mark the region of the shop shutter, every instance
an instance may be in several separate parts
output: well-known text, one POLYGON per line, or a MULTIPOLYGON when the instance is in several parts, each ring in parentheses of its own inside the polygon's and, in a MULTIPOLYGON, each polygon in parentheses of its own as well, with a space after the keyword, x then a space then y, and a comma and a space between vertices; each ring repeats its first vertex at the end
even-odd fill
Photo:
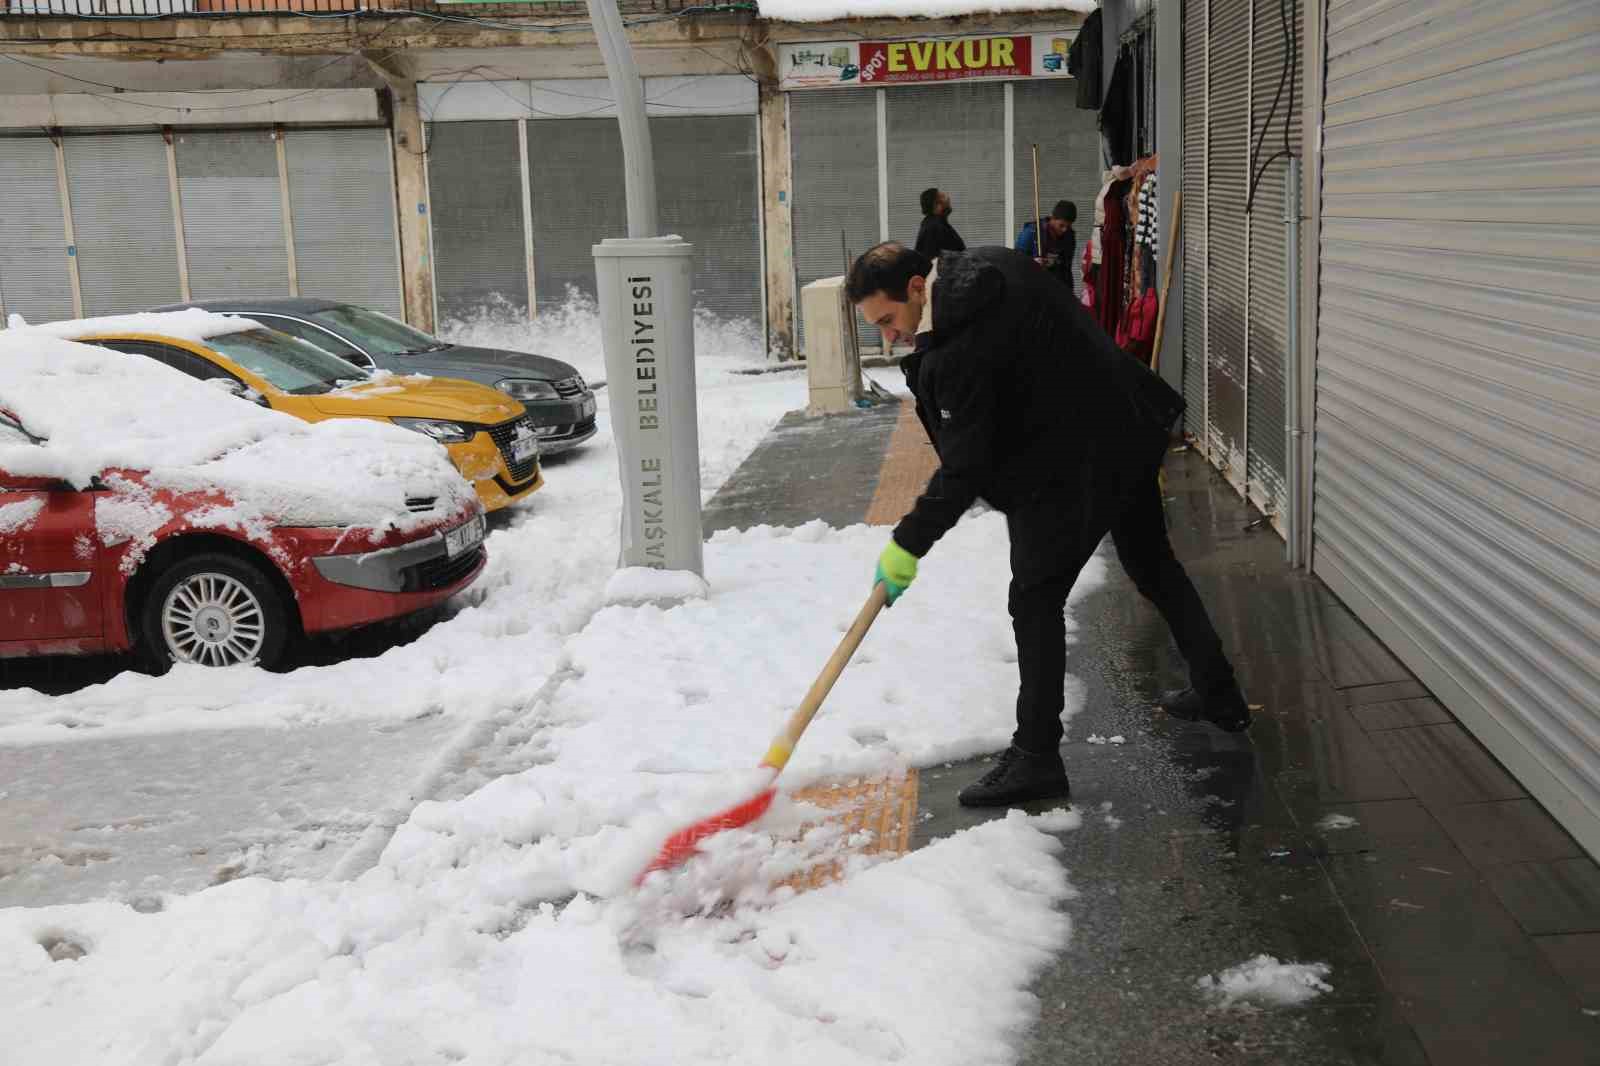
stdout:
POLYGON ((1224 471, 1237 488, 1244 485, 1246 417, 1246 344, 1247 262, 1245 211, 1248 177, 1250 0, 1210 0, 1209 58, 1210 98, 1207 167, 1207 206, 1209 231, 1206 272, 1209 291, 1206 317, 1209 403, 1206 450, 1212 462, 1224 471))
POLYGON ((289 295, 287 257, 282 219, 282 201, 276 145, 271 130, 254 129, 230 131, 187 131, 176 134, 175 144, 191 297, 195 299, 283 297, 289 295))
POLYGON ((695 305, 721 315, 759 321, 762 313, 757 122, 751 115, 651 117, 650 121, 662 233, 678 233, 694 245, 693 278, 695 305))
MULTIPOLYGON (((788 94, 793 192, 793 257, 797 289, 822 278, 844 274, 846 252, 857 256, 880 241, 878 199, 876 91, 846 90, 795 92, 788 94)), ((877 346, 882 342, 877 330, 862 323, 857 315, 862 345, 877 346)), ((803 346, 803 328, 797 308, 797 335, 803 346)))
POLYGON ((523 191, 517 121, 434 122, 427 126, 430 214, 438 312, 441 320, 462 319, 486 310, 500 310, 525 318, 528 309, 527 254, 523 214, 523 191))
POLYGON ((1187 405, 1184 417, 1185 432, 1196 441, 1205 442, 1208 382, 1206 321, 1209 310, 1206 300, 1207 228, 1206 131, 1208 101, 1207 86, 1209 51, 1208 0, 1190 0, 1184 6, 1182 127, 1183 259, 1180 279, 1183 307, 1184 394, 1187 405))
POLYGON ((1600 7, 1589 0, 1508 5, 1442 0, 1428 5, 1343 3, 1329 9, 1320 239, 1314 511, 1314 569, 1593 854, 1600 855, 1600 351, 1600 53, 1600 7))
POLYGON ((1006 235, 1006 196, 1004 168, 1005 130, 1003 86, 997 83, 899 87, 887 92, 887 137, 889 238, 913 244, 922 220, 919 198, 921 190, 936 186, 950 193, 954 206, 951 221, 969 247, 1009 243, 1016 235, 1006 235))
POLYGON ((538 304, 541 311, 563 307, 573 289, 593 299, 596 293, 592 248, 601 238, 627 236, 626 203, 620 132, 616 119, 531 120, 528 125, 529 159, 538 304))
POLYGON ((63 139, 84 313, 90 316, 141 311, 181 299, 177 249, 165 143, 158 133, 68 135, 63 139))
POLYGON ((290 130, 285 136, 299 295, 351 302, 399 317, 403 314, 399 275, 394 183, 388 133, 381 129, 337 129, 329 130, 290 130))
MULTIPOLYGON (((1069 80, 1044 80, 1038 83, 1013 82, 1014 160, 1014 196, 1016 231, 1035 216, 1032 145, 1039 145, 1039 211, 1048 218, 1057 199, 1073 200, 1079 212, 1079 221, 1073 226, 1079 240, 1072 268, 1076 292, 1082 293, 1081 255, 1093 228, 1093 205, 1101 184, 1100 145, 1096 112, 1075 108, 1076 81, 1069 80)), ((1017 232, 1006 235, 1005 246, 1013 246, 1017 232)))
POLYGON ((1287 160, 1281 157, 1263 167, 1267 160, 1283 152, 1286 123, 1291 151, 1298 157, 1302 151, 1300 112, 1304 96, 1299 83, 1299 67, 1289 62, 1298 55, 1301 18, 1299 0, 1254 0, 1250 106, 1250 141, 1252 152, 1264 131, 1265 135, 1251 169, 1251 176, 1260 175, 1249 220, 1248 407, 1247 496, 1263 513, 1281 517, 1287 510, 1285 376, 1288 330, 1288 296, 1285 257, 1286 230, 1282 221, 1287 160), (1286 50, 1285 22, 1291 38, 1286 50), (1283 91, 1273 108, 1281 80, 1283 91), (1291 88, 1285 73, 1297 82, 1291 88))
POLYGON ((5 314, 21 314, 30 324, 74 317, 64 222, 59 192, 54 143, 42 136, 0 139, 0 188, 5 189, 6 209, 0 212, 0 310, 5 314))

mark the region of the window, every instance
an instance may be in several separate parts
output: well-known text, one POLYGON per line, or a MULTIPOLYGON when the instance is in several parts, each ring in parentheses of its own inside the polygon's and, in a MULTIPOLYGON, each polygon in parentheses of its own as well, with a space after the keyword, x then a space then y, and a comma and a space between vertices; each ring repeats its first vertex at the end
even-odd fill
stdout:
POLYGON ((366 371, 311 344, 272 330, 255 329, 208 338, 207 346, 284 392, 300 395, 320 394, 369 379, 366 371))
POLYGON ((372 368, 374 364, 370 357, 353 345, 325 329, 298 320, 266 315, 253 314, 248 316, 265 326, 316 346, 332 354, 364 368, 372 368))
POLYGON ((200 381, 220 378, 237 381, 237 377, 211 361, 187 351, 173 346, 151 342, 112 340, 95 342, 99 345, 116 351, 149 357, 200 381))
POLYGON ((407 354, 442 350, 450 346, 387 315, 354 305, 342 305, 313 313, 309 317, 335 331, 375 356, 407 354))

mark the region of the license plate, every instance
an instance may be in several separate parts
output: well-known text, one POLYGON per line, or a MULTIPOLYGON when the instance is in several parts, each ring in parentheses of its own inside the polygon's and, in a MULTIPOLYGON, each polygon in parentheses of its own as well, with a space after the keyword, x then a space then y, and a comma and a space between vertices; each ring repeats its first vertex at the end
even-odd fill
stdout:
POLYGON ((475 548, 484 540, 486 527, 484 518, 480 515, 445 533, 446 556, 452 558, 475 548))
POLYGON ((514 440, 511 445, 511 453, 513 462, 520 463, 536 457, 539 453, 539 445, 537 440, 533 438, 514 440))
POLYGON ((594 397, 590 396, 584 399, 581 404, 581 419, 587 419, 593 417, 596 412, 596 403, 594 397))

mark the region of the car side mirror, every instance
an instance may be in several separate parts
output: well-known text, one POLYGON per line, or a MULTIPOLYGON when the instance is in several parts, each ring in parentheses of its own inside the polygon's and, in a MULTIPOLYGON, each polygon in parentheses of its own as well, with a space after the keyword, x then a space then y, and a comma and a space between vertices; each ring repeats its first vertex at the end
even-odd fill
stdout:
POLYGON ((269 406, 265 396, 255 390, 232 378, 219 377, 206 380, 206 384, 236 397, 263 407, 269 406))

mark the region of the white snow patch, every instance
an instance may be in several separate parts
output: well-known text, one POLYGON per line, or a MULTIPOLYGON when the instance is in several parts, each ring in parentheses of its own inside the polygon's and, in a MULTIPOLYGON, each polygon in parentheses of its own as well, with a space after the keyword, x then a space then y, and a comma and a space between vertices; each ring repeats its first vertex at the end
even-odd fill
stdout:
POLYGON ((1353 828, 1360 824, 1358 820, 1352 816, 1336 813, 1330 813, 1316 823, 1316 827, 1324 831, 1341 831, 1353 828))
POLYGON ((160 335, 202 344, 207 339, 261 328, 258 323, 236 316, 222 315, 195 308, 172 312, 149 312, 65 320, 20 327, 28 332, 70 341, 78 341, 88 337, 135 333, 160 335))
POLYGON ((979 14, 1044 11, 1092 12, 1098 5, 1098 0, 758 0, 758 11, 763 18, 788 22, 814 22, 861 18, 887 18, 930 19, 979 14))
POLYGON ((1111 745, 1122 745, 1126 743, 1126 738, 1120 734, 1109 737, 1106 742, 1111 745))
POLYGON ((661 570, 643 567, 620 568, 608 581, 603 596, 604 602, 609 605, 641 605, 646 604, 671 605, 693 599, 705 599, 710 590, 705 580, 691 571, 661 570))
POLYGON ((1282 962, 1273 956, 1262 954, 1252 959, 1216 974, 1197 978, 1196 985, 1203 993, 1225 1007, 1243 1003, 1271 1006, 1290 1006, 1306 1002, 1333 989, 1324 979, 1332 970, 1327 963, 1310 963, 1282 962))
POLYGON ((1082 818, 1079 812, 1069 807, 1067 808, 1056 808, 1033 817, 1033 824, 1047 832, 1063 832, 1079 829, 1082 825, 1082 818))
POLYGON ((26 499, 6 504, 0 505, 0 536, 9 535, 26 529, 44 509, 45 502, 43 497, 26 499))

